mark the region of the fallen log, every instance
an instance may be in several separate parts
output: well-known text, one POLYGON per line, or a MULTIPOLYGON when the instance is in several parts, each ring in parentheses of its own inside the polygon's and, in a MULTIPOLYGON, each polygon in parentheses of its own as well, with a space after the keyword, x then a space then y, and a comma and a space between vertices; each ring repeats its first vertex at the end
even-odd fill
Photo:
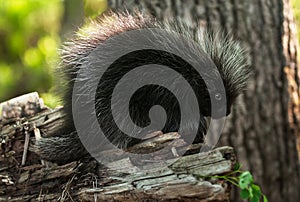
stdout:
POLYGON ((230 185, 227 181, 213 177, 224 175, 232 171, 236 161, 233 149, 229 147, 221 147, 205 153, 197 153, 202 145, 187 145, 178 133, 163 134, 159 132, 149 134, 149 138, 143 142, 128 149, 129 152, 144 153, 158 150, 167 144, 171 144, 171 151, 161 154, 170 158, 163 162, 159 161, 146 163, 141 167, 136 164, 135 160, 115 150, 104 151, 99 155, 116 159, 108 165, 103 165, 91 157, 87 156, 79 161, 63 165, 49 164, 43 165, 39 156, 31 151, 30 147, 35 141, 37 130, 43 137, 52 136, 63 121, 64 116, 62 108, 50 109, 40 104, 41 98, 30 100, 31 109, 38 105, 37 110, 30 110, 34 113, 23 113, 21 109, 28 109, 28 99, 23 96, 20 102, 17 97, 11 102, 1 103, 2 113, 0 123, 0 138, 1 142, 0 159, 0 201, 162 201, 229 201, 230 185), (187 151, 184 156, 179 157, 177 152, 183 149, 187 151), (7 110, 18 109, 21 113, 11 113, 7 110), (26 141, 29 146, 26 148, 26 141))

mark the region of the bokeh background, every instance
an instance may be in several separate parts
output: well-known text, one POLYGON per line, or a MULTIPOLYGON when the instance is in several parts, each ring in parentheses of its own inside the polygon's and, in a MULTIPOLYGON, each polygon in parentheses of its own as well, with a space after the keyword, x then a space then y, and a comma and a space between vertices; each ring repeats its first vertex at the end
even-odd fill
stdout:
POLYGON ((48 106, 53 107, 59 104, 59 100, 58 96, 55 92, 54 87, 57 82, 54 72, 59 65, 59 50, 63 42, 72 36, 79 27, 83 25, 86 20, 93 18, 100 14, 107 8, 106 0, 53 0, 49 1, 37 0, 0 0, 0 96, 0 102, 4 101, 22 94, 37 91, 48 106))

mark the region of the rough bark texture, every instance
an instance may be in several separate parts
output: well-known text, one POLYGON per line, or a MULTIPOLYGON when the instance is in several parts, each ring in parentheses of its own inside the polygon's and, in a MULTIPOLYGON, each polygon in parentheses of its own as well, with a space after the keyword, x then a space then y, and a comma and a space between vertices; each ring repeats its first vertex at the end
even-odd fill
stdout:
MULTIPOLYGON (((180 18, 185 20, 189 26, 193 27, 205 25, 217 29, 221 29, 232 34, 250 48, 252 63, 255 74, 249 85, 249 90, 242 96, 236 104, 228 121, 222 137, 222 144, 234 146, 237 152, 238 158, 244 169, 248 169, 254 173, 255 180, 260 184, 270 201, 286 202, 300 201, 300 184, 299 157, 297 153, 297 140, 299 145, 300 112, 299 95, 299 70, 297 59, 295 28, 289 0, 256 0, 252 1, 246 0, 155 0, 150 1, 118 0, 109 0, 109 8, 121 8, 125 7, 130 10, 139 7, 149 12, 161 20, 168 18, 180 18)), ((238 201, 239 196, 236 192, 233 200, 238 201)))
POLYGON ((95 160, 88 156, 79 161, 59 166, 41 160, 31 149, 33 144, 40 134, 43 136, 55 134, 64 119, 63 108, 51 109, 44 107, 37 93, 31 93, 0 104, 0 118, 0 140, 1 144, 0 153, 0 201, 129 201, 206 201, 218 202, 229 201, 231 186, 227 181, 217 177, 229 174, 233 171, 236 159, 231 147, 222 147, 206 153, 198 154, 201 144, 189 145, 176 133, 163 134, 159 132, 150 134, 147 140, 128 149, 134 153, 149 153, 153 150, 157 151, 168 143, 173 148, 155 157, 169 156, 166 161, 152 162, 145 161, 142 167, 136 164, 136 159, 128 157, 116 150, 103 151, 100 155, 105 159, 116 159, 105 166, 101 165, 95 160), (178 158, 176 154, 181 148, 187 151, 186 155, 178 158))

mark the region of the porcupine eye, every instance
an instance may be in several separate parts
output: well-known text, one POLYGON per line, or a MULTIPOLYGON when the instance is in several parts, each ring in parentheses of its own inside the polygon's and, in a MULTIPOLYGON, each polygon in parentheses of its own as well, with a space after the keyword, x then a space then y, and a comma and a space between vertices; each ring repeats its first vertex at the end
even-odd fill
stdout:
POLYGON ((219 101, 222 99, 222 95, 220 93, 216 93, 215 95, 215 99, 219 101))

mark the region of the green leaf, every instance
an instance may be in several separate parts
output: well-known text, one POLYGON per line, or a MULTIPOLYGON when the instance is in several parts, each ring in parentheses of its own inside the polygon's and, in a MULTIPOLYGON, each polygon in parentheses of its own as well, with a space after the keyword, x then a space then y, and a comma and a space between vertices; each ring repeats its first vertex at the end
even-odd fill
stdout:
POLYGON ((251 202, 259 202, 259 199, 261 199, 255 196, 251 198, 250 201, 251 202))
MULTIPOLYGON (((239 177, 238 176, 239 182, 239 188, 241 188, 240 197, 243 199, 249 199, 250 202, 259 202, 261 198, 262 195, 263 197, 263 202, 268 202, 268 200, 266 196, 262 194, 261 189, 258 185, 254 184, 253 176, 252 175, 249 171, 244 171, 246 172, 241 173, 239 177)), ((238 163, 234 168, 236 169, 240 169, 238 163)))
POLYGON ((263 202, 268 202, 268 200, 266 196, 264 194, 263 196, 263 202))
POLYGON ((258 198, 262 197, 261 196, 261 191, 259 186, 254 184, 252 184, 251 187, 253 191, 253 195, 258 198))
POLYGON ((248 171, 246 171, 242 173, 239 178, 239 186, 242 188, 240 189, 245 189, 249 187, 253 182, 253 178, 250 172, 248 171))
POLYGON ((240 193, 241 198, 244 199, 248 199, 249 197, 249 191, 247 189, 243 189, 240 193))
POLYGON ((248 188, 250 197, 251 199, 253 196, 253 190, 251 186, 248 188))

